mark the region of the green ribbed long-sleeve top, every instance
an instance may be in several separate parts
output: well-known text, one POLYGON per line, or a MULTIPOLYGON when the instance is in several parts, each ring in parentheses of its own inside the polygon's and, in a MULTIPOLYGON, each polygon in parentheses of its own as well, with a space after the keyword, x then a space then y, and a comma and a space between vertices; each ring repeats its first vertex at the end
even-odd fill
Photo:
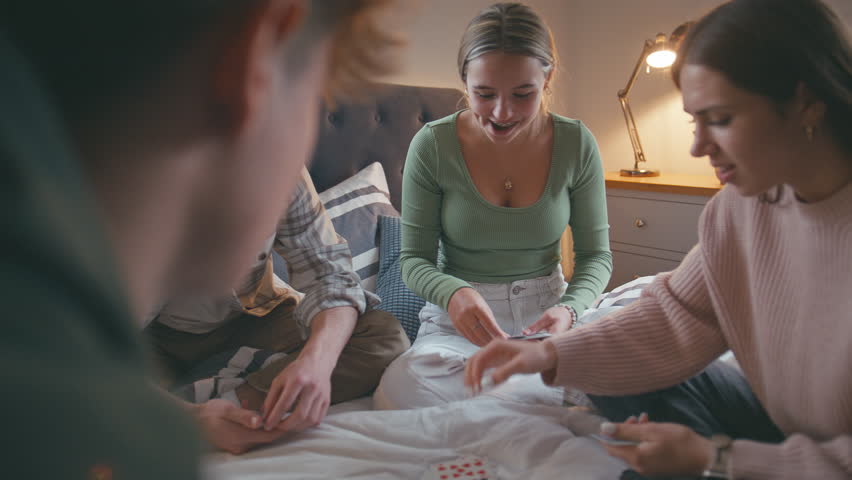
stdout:
POLYGON ((477 190, 466 167, 456 129, 456 122, 460 111, 447 117, 428 123, 415 135, 409 148, 403 176, 401 260, 402 277, 407 286, 424 299, 446 309, 452 295, 460 288, 471 285, 467 282, 504 283, 549 275, 561 260, 560 239, 566 227, 571 225, 575 251, 575 271, 559 304, 571 305, 580 315, 603 290, 611 275, 612 259, 609 245, 604 176, 597 144, 592 134, 580 121, 551 114, 554 138, 551 165, 545 189, 537 202, 525 208, 504 207, 489 203, 477 190), (445 260, 440 268, 436 262, 440 240, 445 260))

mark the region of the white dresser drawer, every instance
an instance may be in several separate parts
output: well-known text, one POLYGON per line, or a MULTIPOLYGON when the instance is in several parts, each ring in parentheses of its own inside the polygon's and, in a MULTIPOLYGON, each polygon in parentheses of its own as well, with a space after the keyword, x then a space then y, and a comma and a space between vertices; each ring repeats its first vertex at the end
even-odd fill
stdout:
POLYGON ((705 205, 700 204, 642 198, 608 195, 607 197, 611 239, 622 243, 672 251, 686 253, 697 243, 697 220, 705 205))
POLYGON ((659 273, 673 270, 679 265, 680 261, 630 253, 617 250, 617 246, 613 246, 613 251, 612 249, 614 270, 610 282, 604 291, 610 291, 614 288, 624 284, 642 276, 655 275, 659 273))

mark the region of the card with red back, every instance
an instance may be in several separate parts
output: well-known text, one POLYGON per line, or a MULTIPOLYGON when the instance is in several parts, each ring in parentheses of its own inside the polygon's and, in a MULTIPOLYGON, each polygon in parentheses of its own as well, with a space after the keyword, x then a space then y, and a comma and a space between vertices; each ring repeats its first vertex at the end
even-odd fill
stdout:
POLYGON ((497 480, 496 469, 493 463, 486 458, 478 456, 463 456, 455 459, 434 463, 429 466, 422 480, 459 480, 463 479, 480 480, 497 480))

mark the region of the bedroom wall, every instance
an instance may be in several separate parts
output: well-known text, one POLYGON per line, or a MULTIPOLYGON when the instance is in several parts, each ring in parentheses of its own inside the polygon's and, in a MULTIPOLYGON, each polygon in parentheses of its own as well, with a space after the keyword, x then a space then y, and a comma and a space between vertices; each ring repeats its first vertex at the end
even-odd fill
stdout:
MULTIPOLYGON (((563 65, 554 88, 554 111, 583 120, 598 138, 606 171, 614 171, 632 164, 633 154, 616 94, 626 83, 646 38, 652 38, 658 32, 668 33, 682 22, 696 18, 722 2, 718 0, 530 0, 526 2, 542 14, 553 30, 563 65)), ((390 80, 401 84, 460 88, 460 82, 456 72, 455 59, 461 35, 467 23, 478 11, 494 2, 490 0, 420 0, 418 6, 396 14, 395 21, 399 21, 409 36, 409 48, 400 73, 390 80)), ((643 71, 631 92, 630 100, 649 166, 670 173, 713 174, 707 162, 690 157, 688 152, 692 137, 687 115, 683 113, 679 96, 666 72, 656 72, 646 75, 643 71)), ((848 0, 826 0, 848 26, 852 26, 852 3, 848 0)))

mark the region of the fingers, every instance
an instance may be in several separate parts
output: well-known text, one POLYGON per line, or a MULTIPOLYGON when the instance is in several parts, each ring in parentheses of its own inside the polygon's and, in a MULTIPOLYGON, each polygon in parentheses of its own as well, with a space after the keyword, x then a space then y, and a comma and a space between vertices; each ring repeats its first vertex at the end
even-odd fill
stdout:
POLYGON ((646 412, 642 412, 638 417, 632 415, 626 419, 623 423, 626 424, 644 424, 649 422, 649 417, 646 412))
POLYGON ((477 317, 473 317, 472 321, 466 322, 467 332, 463 333, 467 339, 476 345, 481 347, 486 345, 491 341, 491 336, 483 325, 478 319, 477 317))
POLYGON ((256 429, 261 426, 262 420, 256 412, 242 408, 237 407, 233 405, 229 405, 229 408, 225 408, 223 412, 223 417, 228 420, 250 429, 256 429))
POLYGON ((503 383, 505 381, 515 373, 522 373, 523 360, 521 356, 517 355, 504 365, 496 369, 491 373, 491 377, 495 385, 503 383))
POLYGON ((275 431, 253 430, 248 432, 240 439, 235 452, 230 449, 231 453, 240 454, 257 446, 267 444, 276 440, 281 436, 281 432, 275 431))
POLYGON ((482 347, 490 343, 493 338, 506 338, 507 336, 498 326, 488 311, 477 311, 469 319, 465 319, 461 322, 465 330, 460 332, 470 341, 478 346, 482 347))
POLYGON ((267 414, 265 418, 265 427, 267 431, 274 429, 279 423, 284 413, 290 411, 303 388, 298 388, 298 385, 293 385, 286 382, 282 387, 278 382, 274 381, 265 401, 264 406, 273 402, 271 409, 266 409, 267 414))
MULTIPOLYGON (((277 439, 282 433, 274 431, 270 432, 258 428, 252 429, 233 419, 234 417, 228 414, 228 409, 224 409, 221 416, 213 419, 203 424, 213 445, 232 454, 239 455, 258 445, 269 443, 277 439)), ((237 406, 232 410, 240 410, 237 406)))
POLYGON ((647 430, 651 426, 646 422, 640 423, 636 419, 635 422, 618 424, 606 422, 601 426, 601 431, 613 438, 621 440, 626 440, 638 442, 642 442, 647 430), (611 431, 613 433, 607 433, 611 431))
POLYGON ((295 407, 289 416, 277 426, 278 431, 302 431, 317 425, 321 422, 327 412, 329 403, 329 400, 318 394, 306 395, 300 397, 295 407))
POLYGON ((483 348, 468 360, 465 370, 465 385, 475 391, 478 391, 482 381, 482 376, 485 370, 501 363, 510 358, 513 346, 505 342, 494 342, 483 348))
POLYGON ((638 446, 633 445, 615 446, 604 443, 603 445, 609 455, 616 457, 624 461, 628 464, 634 467, 636 466, 639 455, 638 446))
POLYGON ((528 327, 521 332, 525 335, 530 335, 539 332, 543 330, 549 330, 553 323, 553 319, 549 316, 545 315, 528 327))
POLYGON ((484 311, 477 314, 477 319, 485 332, 488 335, 486 344, 493 339, 501 339, 509 337, 499 326, 495 320, 492 313, 489 311, 484 311))
POLYGON ((502 383, 515 373, 537 373, 536 366, 539 362, 534 359, 540 356, 537 349, 544 348, 540 343, 517 342, 500 340, 493 342, 481 350, 469 360, 465 370, 465 385, 477 394, 481 389, 482 377, 486 370, 494 368, 490 375, 494 385, 502 383))

